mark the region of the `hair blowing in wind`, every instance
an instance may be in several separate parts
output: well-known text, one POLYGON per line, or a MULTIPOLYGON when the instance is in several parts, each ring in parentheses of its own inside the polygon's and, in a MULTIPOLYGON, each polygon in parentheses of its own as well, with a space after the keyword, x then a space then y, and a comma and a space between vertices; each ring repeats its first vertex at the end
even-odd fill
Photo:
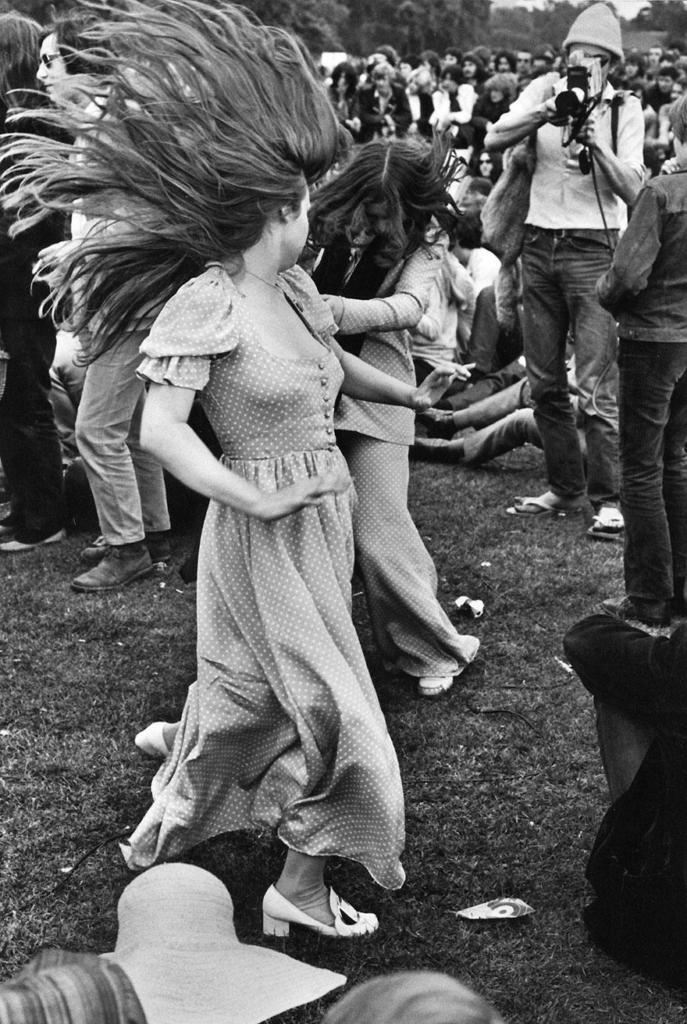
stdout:
POLYGON ((3 184, 5 206, 16 216, 15 233, 53 212, 82 213, 94 223, 86 237, 59 255, 59 273, 53 275, 52 311, 57 323, 68 318, 71 328, 91 338, 86 357, 92 360, 152 314, 187 280, 201 271, 206 261, 236 259, 259 238, 266 219, 285 204, 298 204, 308 183, 320 177, 333 162, 342 141, 336 120, 311 61, 298 41, 285 31, 262 25, 242 8, 217 0, 212 5, 192 0, 171 0, 151 5, 125 0, 114 9, 92 4, 93 22, 87 32, 90 74, 75 76, 75 93, 84 100, 60 106, 44 116, 65 131, 73 142, 16 135, 12 144, 13 165, 3 184))

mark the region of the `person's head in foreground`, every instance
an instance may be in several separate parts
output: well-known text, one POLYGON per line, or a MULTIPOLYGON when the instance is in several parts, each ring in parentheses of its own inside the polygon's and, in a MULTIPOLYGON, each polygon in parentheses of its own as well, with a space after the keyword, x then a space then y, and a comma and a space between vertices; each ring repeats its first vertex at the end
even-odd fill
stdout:
POLYGON ((308 1002, 315 1001, 346 982, 344 976, 297 961, 279 951, 239 942, 235 933, 233 899, 218 877, 192 864, 160 864, 138 875, 125 889, 118 903, 118 933, 114 951, 101 956, 50 949, 40 953, 14 978, 0 987, 0 1024, 256 1024, 308 1002))
POLYGON ((321 1024, 505 1024, 496 1010, 481 997, 451 977, 437 972, 407 971, 372 979, 357 986, 339 1000, 325 1015, 321 1024))

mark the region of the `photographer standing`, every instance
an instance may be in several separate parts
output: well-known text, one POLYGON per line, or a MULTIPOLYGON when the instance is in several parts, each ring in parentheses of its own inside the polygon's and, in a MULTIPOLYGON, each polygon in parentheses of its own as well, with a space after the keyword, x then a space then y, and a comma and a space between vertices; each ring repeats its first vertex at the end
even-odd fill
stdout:
POLYGON ((596 514, 589 534, 602 538, 618 536, 624 527, 618 503, 617 335, 614 318, 599 305, 595 292, 596 279, 609 267, 621 224, 621 203, 633 204, 643 181, 643 119, 639 99, 618 93, 606 82, 612 62, 623 58, 619 21, 606 5, 598 2, 577 16, 563 44, 568 58, 569 80, 546 75, 533 81, 486 135, 486 148, 500 151, 532 135, 536 141, 536 160, 525 218, 527 228, 522 258, 524 315, 523 322, 524 345, 536 417, 545 452, 549 489, 540 496, 515 499, 515 512, 526 516, 581 510, 586 492, 596 514), (587 447, 587 483, 567 382, 565 352, 569 330, 574 341, 579 400, 587 447))

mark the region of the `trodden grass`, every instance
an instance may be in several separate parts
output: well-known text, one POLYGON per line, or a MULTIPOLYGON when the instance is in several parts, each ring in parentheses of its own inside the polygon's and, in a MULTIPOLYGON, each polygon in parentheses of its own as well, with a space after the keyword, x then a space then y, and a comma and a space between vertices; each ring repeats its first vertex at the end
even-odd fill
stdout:
MULTIPOLYGON (((580 913, 589 898, 583 867, 608 798, 596 748, 591 700, 564 663, 561 639, 567 627, 592 609, 599 599, 623 589, 619 546, 589 541, 582 518, 524 520, 504 514, 514 494, 540 493, 542 486, 542 455, 528 448, 480 471, 415 463, 411 483, 412 511, 439 570, 441 600, 463 630, 482 638, 481 654, 448 695, 437 702, 417 700, 411 681, 385 673, 372 646, 362 595, 354 599, 356 620, 402 768, 407 808, 406 887, 390 894, 375 887, 362 869, 350 863, 333 864, 337 889, 353 903, 380 914, 379 936, 361 943, 334 942, 296 931, 279 945, 294 956, 344 972, 352 983, 381 972, 419 967, 448 971, 486 995, 512 1024, 600 1022, 674 1024, 686 1020, 684 998, 624 969, 588 944, 580 913), (521 921, 466 922, 452 912, 497 895, 520 896, 537 912, 521 921), (460 593, 485 600, 485 615, 475 622, 457 617, 451 603, 460 593)), ((68 589, 86 534, 58 547, 0 561, 0 859, 0 972, 6 979, 43 944, 96 952, 114 948, 117 899, 130 877, 114 841, 90 856, 69 879, 66 873, 89 848, 135 824, 147 805, 155 764, 141 756, 131 742, 135 731, 153 718, 175 718, 194 675, 194 592, 174 575, 154 577, 107 597, 77 595, 68 589)), ((190 852, 187 859, 216 873, 233 893, 238 934, 245 941, 261 943, 260 899, 279 867, 282 850, 270 834, 244 833, 216 838, 190 852)), ((283 1024, 316 1024, 324 1006, 314 1004, 280 1017, 283 1024)), ((177 563, 189 538, 177 537, 177 563)))

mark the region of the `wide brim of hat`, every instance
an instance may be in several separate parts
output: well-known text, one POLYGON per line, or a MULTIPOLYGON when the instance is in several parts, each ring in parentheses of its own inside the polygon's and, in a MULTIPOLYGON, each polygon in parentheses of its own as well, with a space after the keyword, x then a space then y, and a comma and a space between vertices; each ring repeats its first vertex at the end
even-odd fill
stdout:
POLYGON ((308 965, 277 951, 257 946, 236 943, 222 950, 189 951, 182 948, 147 948, 128 953, 107 953, 102 956, 120 965, 130 979, 145 1013, 148 1024, 257 1024, 279 1014, 320 998, 347 982, 344 975, 308 965))

